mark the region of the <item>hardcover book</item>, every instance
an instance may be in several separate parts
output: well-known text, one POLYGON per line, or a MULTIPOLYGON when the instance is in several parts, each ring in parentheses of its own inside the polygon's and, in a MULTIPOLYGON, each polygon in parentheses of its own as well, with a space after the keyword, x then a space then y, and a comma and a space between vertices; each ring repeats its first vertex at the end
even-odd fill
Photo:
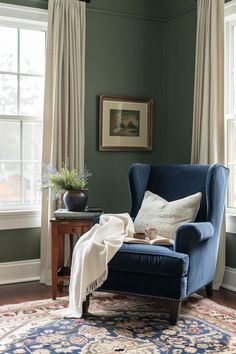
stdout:
POLYGON ((151 239, 147 237, 145 238, 127 237, 124 238, 124 242, 129 243, 141 244, 158 245, 163 245, 170 246, 174 244, 174 240, 172 239, 167 238, 162 236, 157 235, 154 239, 151 239))
POLYGON ((92 219, 100 217, 100 215, 104 212, 100 211, 85 211, 81 212, 69 211, 66 209, 59 209, 54 212, 54 217, 57 219, 86 219, 90 218, 92 219))

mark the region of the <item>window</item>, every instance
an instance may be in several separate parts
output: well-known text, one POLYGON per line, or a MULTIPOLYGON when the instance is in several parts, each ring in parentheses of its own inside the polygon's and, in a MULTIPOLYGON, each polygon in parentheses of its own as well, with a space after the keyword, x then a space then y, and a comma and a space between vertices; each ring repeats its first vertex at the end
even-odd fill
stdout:
POLYGON ((225 14, 226 14, 225 19, 225 114, 226 148, 226 158, 227 164, 230 169, 230 172, 227 204, 228 208, 236 208, 236 2, 234 6, 226 7, 225 14))
POLYGON ((40 206, 41 193, 39 189, 39 183, 41 172, 42 128, 45 64, 46 30, 46 11, 37 9, 1 4, 0 9, 0 122, 0 139, 1 143, 0 156, 0 211, 39 210, 40 206))

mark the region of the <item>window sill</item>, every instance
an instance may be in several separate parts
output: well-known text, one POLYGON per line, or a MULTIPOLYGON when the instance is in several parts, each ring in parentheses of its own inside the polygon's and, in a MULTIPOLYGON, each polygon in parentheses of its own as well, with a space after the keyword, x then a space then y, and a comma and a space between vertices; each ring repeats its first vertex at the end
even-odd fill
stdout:
POLYGON ((234 234, 236 234, 236 212, 231 210, 232 209, 230 209, 226 211, 226 232, 234 234))
POLYGON ((0 211, 0 230, 20 229, 25 228, 30 228, 41 227, 41 211, 39 210, 21 210, 19 211, 0 211))

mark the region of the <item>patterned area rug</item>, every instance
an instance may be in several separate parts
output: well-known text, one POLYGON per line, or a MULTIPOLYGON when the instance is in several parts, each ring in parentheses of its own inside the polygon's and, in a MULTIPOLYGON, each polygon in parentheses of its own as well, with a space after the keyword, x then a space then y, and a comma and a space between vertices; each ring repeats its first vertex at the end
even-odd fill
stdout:
POLYGON ((192 296, 182 307, 180 318, 176 326, 169 326, 167 319, 167 314, 164 309, 160 309, 153 299, 142 298, 104 293, 94 293, 91 298, 90 313, 84 319, 58 319, 53 314, 53 310, 67 306, 67 298, 62 298, 55 301, 48 300, 28 302, 16 305, 9 305, 0 307, 0 353, 12 353, 16 354, 27 353, 43 354, 56 353, 108 354, 118 353, 133 354, 157 354, 203 353, 219 353, 236 354, 236 311, 216 304, 197 295, 192 296))

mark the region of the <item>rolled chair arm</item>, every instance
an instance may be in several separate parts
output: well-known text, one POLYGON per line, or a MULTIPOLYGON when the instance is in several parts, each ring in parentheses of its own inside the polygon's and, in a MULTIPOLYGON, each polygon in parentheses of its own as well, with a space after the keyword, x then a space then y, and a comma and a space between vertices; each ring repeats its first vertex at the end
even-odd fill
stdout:
POLYGON ((214 232, 214 228, 211 222, 199 222, 198 223, 194 223, 184 224, 178 227, 176 233, 175 248, 176 252, 189 253, 194 246, 195 245, 200 242, 205 241, 209 239, 213 236, 214 232))

